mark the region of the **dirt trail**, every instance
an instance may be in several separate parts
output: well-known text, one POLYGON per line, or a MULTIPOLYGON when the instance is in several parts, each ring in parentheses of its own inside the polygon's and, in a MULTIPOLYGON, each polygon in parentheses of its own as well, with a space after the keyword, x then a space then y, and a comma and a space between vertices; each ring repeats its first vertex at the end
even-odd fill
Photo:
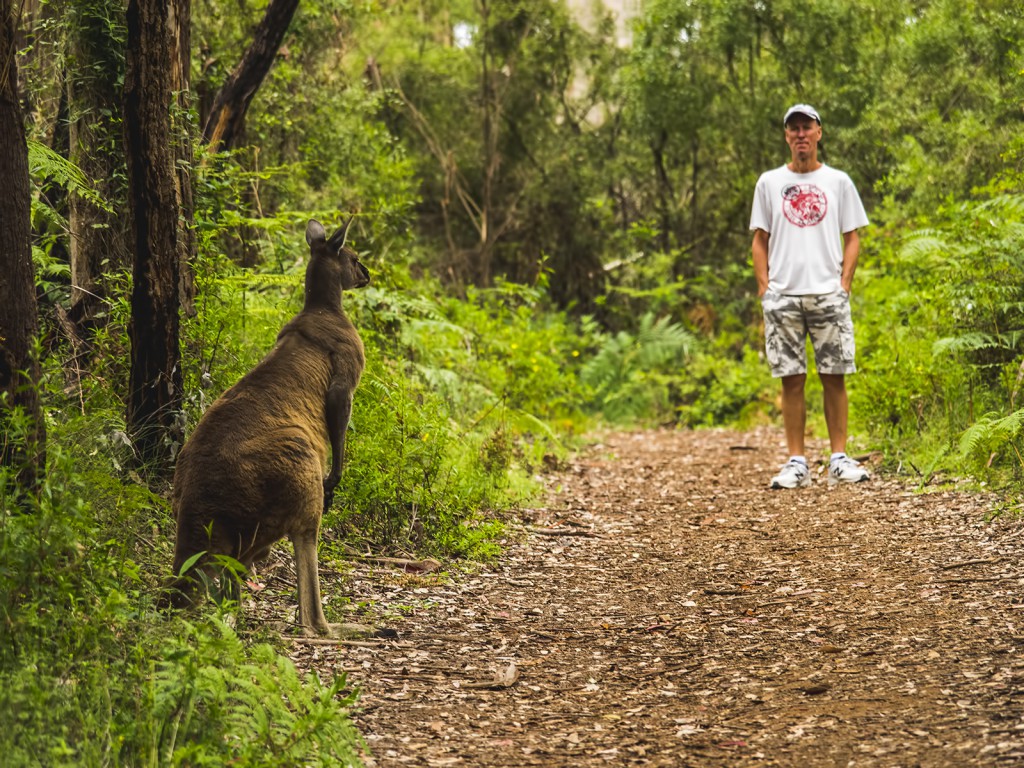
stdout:
POLYGON ((373 752, 370 766, 978 766, 1024 765, 1024 563, 1024 525, 1011 521, 984 522, 990 498, 948 491, 920 494, 892 479, 828 489, 821 474, 809 489, 769 492, 765 486, 783 454, 778 430, 667 432, 610 435, 555 478, 545 507, 527 512, 528 537, 483 572, 443 580, 380 568, 358 570, 326 588, 373 601, 382 623, 400 631, 400 640, 343 646, 297 645, 298 655, 322 672, 344 668, 363 693, 356 719, 373 752))

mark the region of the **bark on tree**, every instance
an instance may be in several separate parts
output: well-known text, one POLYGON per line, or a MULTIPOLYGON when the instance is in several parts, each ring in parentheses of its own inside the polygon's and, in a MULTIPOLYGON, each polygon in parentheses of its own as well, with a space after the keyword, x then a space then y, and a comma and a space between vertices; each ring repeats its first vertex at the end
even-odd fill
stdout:
POLYGON ((124 129, 128 176, 130 233, 133 255, 132 315, 130 325, 131 355, 127 424, 143 469, 157 477, 169 474, 177 448, 183 442, 182 387, 179 316, 182 267, 177 182, 171 138, 172 71, 176 64, 178 18, 187 18, 188 0, 129 0, 127 12, 127 47, 124 104, 124 129))
POLYGON ((119 11, 119 3, 111 2, 105 8, 93 2, 76 2, 69 5, 69 57, 72 64, 68 69, 67 94, 71 113, 69 159, 94 182, 99 197, 113 205, 114 210, 106 210, 81 195, 71 195, 69 216, 72 287, 70 318, 80 334, 90 328, 105 299, 103 274, 128 267, 130 261, 127 222, 118 208, 125 197, 123 151, 118 137, 121 129, 115 116, 120 98, 118 85, 123 75, 123 50, 119 49, 110 21, 119 11))
POLYGON ((492 52, 489 42, 490 6, 487 0, 480 2, 481 25, 485 44, 481 46, 481 100, 483 109, 481 145, 483 154, 481 161, 483 171, 479 225, 479 240, 476 264, 476 282, 480 285, 491 285, 496 227, 492 226, 491 218, 494 213, 494 195, 501 159, 498 149, 501 105, 494 83, 497 67, 491 67, 492 52))
POLYGON ((213 151, 231 150, 242 134, 246 113, 252 100, 270 69, 297 8, 300 0, 270 0, 263 18, 255 30, 252 42, 239 63, 214 98, 210 113, 206 118, 203 130, 204 139, 213 151))
POLYGON ((15 408, 22 408, 29 421, 25 435, 8 434, 0 451, 0 462, 7 466, 16 467, 23 487, 35 489, 45 470, 45 429, 37 387, 40 376, 39 362, 35 354, 38 320, 31 246, 30 187, 23 112, 18 95, 16 30, 21 5, 13 0, 0 0, 0 179, 4 180, 4 192, 0 196, 0 392, 3 396, 0 407, 6 417, 15 408))
POLYGON ((192 171, 194 162, 192 124, 188 116, 192 106, 190 92, 191 40, 191 0, 176 0, 172 7, 173 12, 171 75, 171 90, 175 97, 175 107, 172 112, 172 128, 175 138, 174 146, 176 178, 175 192, 180 213, 178 251, 181 267, 179 285, 179 295, 182 311, 189 316, 194 315, 195 288, 191 266, 197 253, 197 242, 194 225, 194 200, 192 182, 192 171))

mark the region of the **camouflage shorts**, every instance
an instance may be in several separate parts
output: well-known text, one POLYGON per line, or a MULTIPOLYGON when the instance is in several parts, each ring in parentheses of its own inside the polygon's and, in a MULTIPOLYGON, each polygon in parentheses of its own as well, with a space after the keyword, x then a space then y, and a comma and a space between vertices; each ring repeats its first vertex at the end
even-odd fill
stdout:
POLYGON ((765 324, 766 352, 773 378, 807 373, 806 338, 810 335, 818 374, 846 374, 855 372, 855 348, 853 327, 848 294, 841 290, 835 293, 820 295, 781 295, 768 290, 761 299, 765 324))

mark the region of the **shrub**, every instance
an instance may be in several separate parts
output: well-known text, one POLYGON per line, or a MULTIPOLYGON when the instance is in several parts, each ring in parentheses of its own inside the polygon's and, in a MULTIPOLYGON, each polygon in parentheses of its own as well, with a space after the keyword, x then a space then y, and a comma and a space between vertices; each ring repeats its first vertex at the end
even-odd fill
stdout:
MULTIPOLYGON (((354 700, 342 677, 325 684, 299 675, 290 661, 268 645, 245 645, 218 614, 200 615, 191 623, 159 615, 154 609, 156 586, 146 573, 162 572, 169 558, 169 543, 149 538, 151 531, 170 528, 165 501, 140 486, 115 479, 101 440, 83 444, 74 454, 62 449, 73 433, 88 434, 79 417, 51 425, 49 469, 32 509, 25 510, 11 469, 0 469, 0 708, 9 715, 9 727, 0 730, 0 750, 5 765, 202 765, 281 766, 313 761, 320 765, 358 765, 361 744, 345 712, 354 700)), ((16 417, 3 424, 5 435, 16 435, 20 422, 16 417)), ((91 430, 108 420, 94 419, 91 430)))

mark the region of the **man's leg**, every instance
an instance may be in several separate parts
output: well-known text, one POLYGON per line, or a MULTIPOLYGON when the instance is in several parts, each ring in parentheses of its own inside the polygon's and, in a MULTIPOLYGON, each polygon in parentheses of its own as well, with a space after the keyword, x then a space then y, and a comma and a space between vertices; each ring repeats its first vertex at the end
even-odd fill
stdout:
POLYGON ((807 487, 811 481, 805 454, 804 436, 806 423, 805 385, 807 368, 806 351, 807 328, 804 317, 803 297, 788 296, 767 292, 762 298, 765 322, 766 354, 773 377, 781 379, 781 408, 789 458, 776 476, 771 479, 770 487, 775 489, 807 487))
POLYGON ((858 483, 870 479, 869 473, 855 460, 846 455, 848 404, 844 374, 821 374, 824 398, 824 407, 832 454, 828 476, 828 484, 832 486, 842 483, 858 483))
POLYGON ((848 415, 848 399, 845 384, 845 374, 820 374, 823 390, 824 412, 832 454, 846 452, 848 415))
POLYGON ((782 377, 782 412, 785 435, 790 456, 804 456, 805 444, 806 405, 805 396, 806 374, 796 374, 782 377))

